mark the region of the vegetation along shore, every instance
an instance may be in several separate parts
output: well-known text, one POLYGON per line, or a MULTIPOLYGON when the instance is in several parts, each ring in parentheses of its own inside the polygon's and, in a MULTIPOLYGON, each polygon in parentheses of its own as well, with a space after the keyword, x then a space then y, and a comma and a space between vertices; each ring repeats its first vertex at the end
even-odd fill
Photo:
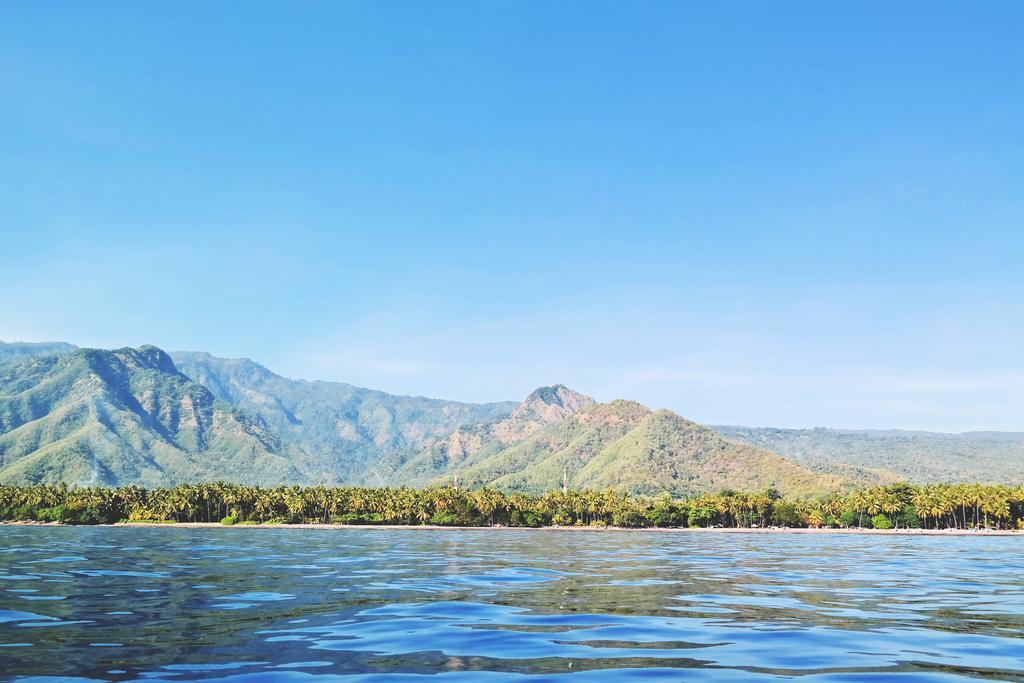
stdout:
POLYGON ((1024 530, 1024 487, 972 484, 886 485, 811 498, 787 499, 771 488, 755 493, 727 491, 678 499, 669 496, 639 497, 608 490, 562 490, 535 496, 486 488, 471 490, 452 487, 414 488, 347 488, 286 486, 270 488, 222 483, 206 483, 153 489, 130 486, 114 488, 55 485, 0 486, 0 520, 19 522, 57 522, 67 524, 108 524, 131 522, 242 525, 265 524, 433 526, 440 527, 543 527, 702 528, 763 529, 777 526, 797 529, 958 530, 1024 530))

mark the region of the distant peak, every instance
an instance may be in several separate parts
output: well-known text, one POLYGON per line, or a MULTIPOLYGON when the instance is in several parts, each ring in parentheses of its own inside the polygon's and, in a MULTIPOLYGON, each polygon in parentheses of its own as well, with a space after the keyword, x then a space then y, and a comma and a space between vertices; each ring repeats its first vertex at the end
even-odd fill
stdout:
POLYGON ((156 370, 172 374, 179 374, 178 370, 170 356, 165 351, 153 345, 143 345, 137 348, 127 347, 110 351, 94 349, 82 349, 80 353, 100 355, 111 354, 127 364, 156 370))
POLYGON ((215 368, 218 372, 254 374, 267 378, 280 378, 280 376, 259 363, 246 357, 220 357, 204 351, 172 351, 171 356, 180 368, 188 374, 190 370, 194 370, 196 366, 215 368))
POLYGON ((570 389, 560 384, 542 387, 532 392, 512 413, 508 419, 515 421, 539 421, 543 423, 554 423, 571 415, 582 409, 594 404, 594 400, 590 397, 570 389))
POLYGON ((524 404, 541 403, 561 407, 569 408, 574 410, 581 406, 590 404, 594 402, 590 397, 570 389, 561 383, 555 385, 539 387, 535 390, 525 399, 524 404))
POLYGON ((176 372, 176 369, 170 356, 163 350, 153 345, 143 345, 138 348, 138 354, 159 369, 170 372, 176 372))

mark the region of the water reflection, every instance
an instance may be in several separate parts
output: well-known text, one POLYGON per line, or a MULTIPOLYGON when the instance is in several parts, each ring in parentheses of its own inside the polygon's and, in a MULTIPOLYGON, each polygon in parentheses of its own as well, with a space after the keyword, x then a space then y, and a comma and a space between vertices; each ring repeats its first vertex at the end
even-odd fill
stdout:
POLYGON ((561 680, 864 680, 1024 680, 1024 538, 762 535, 720 535, 712 533, 350 530, 74 528, 3 527, 0 532, 0 671, 5 680, 42 676, 62 680, 272 681, 561 680))

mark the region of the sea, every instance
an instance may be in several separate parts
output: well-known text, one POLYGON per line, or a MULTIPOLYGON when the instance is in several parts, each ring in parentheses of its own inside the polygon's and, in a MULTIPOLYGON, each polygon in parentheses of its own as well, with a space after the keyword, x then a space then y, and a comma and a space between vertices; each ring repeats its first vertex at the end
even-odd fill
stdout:
POLYGON ((490 529, 462 530, 4 526, 0 528, 0 681, 184 681, 329 683, 359 681, 399 682, 610 681, 1024 681, 1024 537, 883 535, 490 529))

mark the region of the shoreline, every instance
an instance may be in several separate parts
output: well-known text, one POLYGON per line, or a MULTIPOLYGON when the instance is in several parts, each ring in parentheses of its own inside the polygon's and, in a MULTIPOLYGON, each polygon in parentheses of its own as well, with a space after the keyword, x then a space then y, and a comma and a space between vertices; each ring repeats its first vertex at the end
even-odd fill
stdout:
POLYGON ((372 525, 291 523, 271 524, 245 524, 225 525, 215 522, 182 522, 164 523, 142 522, 120 522, 112 524, 84 525, 65 524, 57 522, 3 521, 0 526, 66 527, 149 528, 228 529, 292 529, 337 530, 478 531, 569 532, 598 532, 713 533, 738 534, 807 534, 926 536, 973 536, 977 537, 1012 536, 1024 537, 1024 530, 1007 530, 985 529, 979 530, 941 529, 798 528, 700 527, 653 527, 637 528, 619 527, 559 526, 537 527, 407 525, 372 525))

